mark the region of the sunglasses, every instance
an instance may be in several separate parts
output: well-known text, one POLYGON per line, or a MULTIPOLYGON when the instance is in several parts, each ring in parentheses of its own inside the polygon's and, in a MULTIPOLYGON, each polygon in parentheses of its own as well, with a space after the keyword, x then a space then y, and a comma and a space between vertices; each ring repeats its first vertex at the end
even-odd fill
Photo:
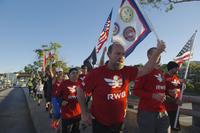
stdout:
POLYGON ((62 71, 57 71, 59 72, 55 72, 58 73, 62 73, 62 71))

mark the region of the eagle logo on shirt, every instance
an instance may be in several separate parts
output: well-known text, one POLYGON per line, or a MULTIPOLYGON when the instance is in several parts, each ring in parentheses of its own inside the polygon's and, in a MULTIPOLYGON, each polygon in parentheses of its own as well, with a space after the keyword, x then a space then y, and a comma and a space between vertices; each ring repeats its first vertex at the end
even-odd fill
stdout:
POLYGON ((68 89, 71 93, 75 93, 76 91, 76 86, 75 85, 71 87, 67 87, 68 89))
POLYGON ((174 86, 177 86, 181 83, 177 80, 175 80, 171 82, 174 86))
POLYGON ((80 77, 80 79, 82 82, 85 78, 85 75, 84 77, 80 77))
POLYGON ((161 82, 163 81, 162 75, 159 73, 158 75, 154 75, 160 83, 161 82))
POLYGON ((112 87, 113 88, 121 87, 123 83, 122 82, 122 78, 118 77, 120 76, 115 75, 114 74, 113 79, 105 78, 104 79, 108 85, 112 87))

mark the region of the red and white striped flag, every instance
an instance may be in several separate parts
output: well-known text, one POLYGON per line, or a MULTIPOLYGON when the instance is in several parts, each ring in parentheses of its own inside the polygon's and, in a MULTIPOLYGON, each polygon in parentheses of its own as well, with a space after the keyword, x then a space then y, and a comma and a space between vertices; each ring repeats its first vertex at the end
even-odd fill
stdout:
POLYGON ((45 72, 46 68, 46 53, 44 49, 43 52, 43 58, 42 71, 45 72))
POLYGON ((99 52, 105 42, 107 41, 109 33, 111 20, 112 14, 112 9, 108 17, 103 29, 98 40, 98 44, 96 46, 96 53, 100 53, 99 52))
POLYGON ((175 62, 179 64, 180 67, 185 61, 189 60, 192 56, 192 51, 193 43, 195 38, 196 32, 195 32, 184 46, 178 54, 174 59, 175 62))

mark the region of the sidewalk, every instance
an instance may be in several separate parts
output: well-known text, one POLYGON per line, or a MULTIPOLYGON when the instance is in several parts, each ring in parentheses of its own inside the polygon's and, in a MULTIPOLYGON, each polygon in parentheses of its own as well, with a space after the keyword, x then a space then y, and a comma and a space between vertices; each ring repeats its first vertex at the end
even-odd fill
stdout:
POLYGON ((37 133, 57 133, 52 129, 50 127, 50 120, 48 114, 45 110, 45 105, 44 101, 42 101, 40 106, 37 105, 36 101, 31 97, 29 97, 28 90, 28 88, 21 88, 24 90, 24 94, 25 94, 28 106, 32 120, 37 133))
MULTIPOLYGON (((43 101, 42 101, 40 106, 38 106, 36 101, 34 101, 32 97, 29 97, 28 90, 28 88, 22 88, 26 97, 27 102, 30 113, 34 126, 36 130, 36 133, 56 133, 56 131, 52 129, 51 130, 50 124, 50 120, 48 112, 46 112, 45 107, 45 103, 43 98, 43 101)), ((85 130, 81 130, 81 133, 91 133, 91 128, 86 128, 85 130)))

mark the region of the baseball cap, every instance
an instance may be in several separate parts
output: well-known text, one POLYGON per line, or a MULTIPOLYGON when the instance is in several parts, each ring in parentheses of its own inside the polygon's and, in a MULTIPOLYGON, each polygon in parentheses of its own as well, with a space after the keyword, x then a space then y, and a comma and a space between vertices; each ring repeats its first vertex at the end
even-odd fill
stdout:
POLYGON ((61 68, 56 68, 56 72, 63 72, 63 69, 61 68))
POLYGON ((178 68, 179 66, 176 62, 172 61, 170 61, 167 65, 167 67, 168 71, 174 68, 178 68))

